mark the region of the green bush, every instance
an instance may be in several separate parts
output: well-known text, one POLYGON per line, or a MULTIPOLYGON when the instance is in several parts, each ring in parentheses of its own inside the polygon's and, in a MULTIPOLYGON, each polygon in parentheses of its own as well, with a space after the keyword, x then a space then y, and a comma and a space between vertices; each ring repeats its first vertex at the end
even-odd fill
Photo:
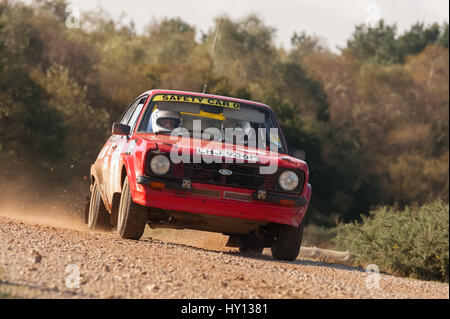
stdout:
POLYGON ((368 217, 362 216, 362 223, 341 224, 337 228, 337 235, 333 240, 338 246, 345 247, 355 255, 355 261, 364 264, 375 264, 379 266, 380 270, 400 275, 429 280, 449 281, 449 205, 439 201, 414 209, 407 206, 402 212, 393 208, 385 207, 372 211, 368 217))

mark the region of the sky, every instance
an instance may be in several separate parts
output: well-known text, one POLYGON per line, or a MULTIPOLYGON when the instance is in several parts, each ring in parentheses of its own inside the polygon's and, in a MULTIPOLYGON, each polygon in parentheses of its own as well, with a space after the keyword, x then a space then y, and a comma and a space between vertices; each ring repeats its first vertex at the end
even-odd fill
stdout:
POLYGON ((429 23, 437 22, 441 23, 449 21, 449 0, 308 0, 280 0, 276 1, 264 0, 120 0, 67 0, 82 11, 94 9, 100 5, 115 18, 119 18, 123 13, 127 14, 124 21, 134 20, 137 30, 142 32, 145 26, 154 19, 180 17, 191 25, 195 25, 198 30, 207 31, 212 28, 214 19, 222 13, 226 13, 232 18, 241 18, 251 13, 255 13, 261 17, 266 24, 277 29, 275 41, 278 45, 288 48, 294 31, 299 32, 303 31, 324 38, 330 49, 336 50, 337 46, 344 46, 351 35, 356 24, 370 23, 378 18, 382 18, 389 24, 396 23, 400 33, 418 21, 429 23))

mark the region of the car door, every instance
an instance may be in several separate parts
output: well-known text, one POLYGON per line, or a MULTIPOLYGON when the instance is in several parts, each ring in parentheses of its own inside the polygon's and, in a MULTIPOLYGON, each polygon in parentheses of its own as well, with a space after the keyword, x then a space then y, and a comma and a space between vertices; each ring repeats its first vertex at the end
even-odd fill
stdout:
MULTIPOLYGON (((102 186, 101 184, 102 192, 111 208, 112 201, 111 186, 111 159, 114 152, 117 148, 117 144, 119 140, 121 140, 122 136, 115 135, 113 134, 109 139, 104 151, 104 155, 102 163, 102 186)), ((136 99, 126 110, 119 121, 119 123, 123 124, 127 124, 133 113, 137 105, 136 99)))
MULTIPOLYGON (((109 175, 107 185, 107 196, 109 203, 112 203, 112 199, 115 192, 120 192, 121 187, 120 182, 121 158, 121 154, 127 149, 127 145, 129 141, 129 137, 125 136, 114 136, 114 139, 111 143, 111 151, 109 163, 109 175)), ((146 95, 135 100, 132 105, 131 108, 130 116, 124 119, 123 123, 120 124, 125 124, 131 127, 130 134, 133 134, 137 121, 145 103, 147 99, 146 95)))
MULTIPOLYGON (((110 136, 100 152, 95 163, 95 168, 97 176, 97 180, 103 199, 105 199, 105 204, 110 204, 107 194, 107 189, 108 181, 110 174, 110 169, 109 171, 112 148, 117 140, 117 136, 113 135, 110 136)), ((122 116, 119 122, 122 123, 126 123, 132 115, 133 107, 132 103, 126 110, 122 116)))

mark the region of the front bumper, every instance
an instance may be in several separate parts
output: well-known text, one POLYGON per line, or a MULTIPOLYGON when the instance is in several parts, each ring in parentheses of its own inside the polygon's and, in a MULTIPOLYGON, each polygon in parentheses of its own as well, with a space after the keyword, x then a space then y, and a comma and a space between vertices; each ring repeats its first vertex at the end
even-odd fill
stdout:
POLYGON ((305 215, 311 193, 311 189, 309 184, 304 197, 276 193, 252 190, 198 183, 170 181, 147 176, 138 176, 136 180, 137 184, 136 190, 133 194, 133 200, 141 205, 160 208, 166 210, 172 210, 204 214, 208 214, 269 222, 298 226, 305 215), (164 189, 156 189, 151 187, 155 182, 159 185, 164 184, 164 189))

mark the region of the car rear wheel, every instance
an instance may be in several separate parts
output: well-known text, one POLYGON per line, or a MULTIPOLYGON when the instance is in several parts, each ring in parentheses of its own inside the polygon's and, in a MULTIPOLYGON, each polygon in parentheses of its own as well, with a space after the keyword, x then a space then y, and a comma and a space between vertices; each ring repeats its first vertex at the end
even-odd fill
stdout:
POLYGON ((94 184, 89 205, 88 221, 87 222, 89 229, 96 230, 108 230, 111 228, 110 219, 110 215, 106 209, 103 202, 101 198, 100 192, 97 183, 94 184))
POLYGON ((123 185, 119 208, 117 230, 120 237, 126 239, 139 240, 142 236, 144 232, 145 227, 147 220, 148 212, 148 208, 137 204, 133 202, 129 185, 128 179, 126 177, 123 185))
POLYGON ((303 233, 303 222, 297 227, 286 225, 279 225, 278 231, 278 235, 271 248, 273 258, 277 260, 281 260, 292 261, 296 259, 299 253, 302 241, 303 233))
POLYGON ((261 239, 254 234, 250 234, 248 235, 244 235, 240 236, 239 247, 239 252, 243 254, 260 255, 262 254, 264 247, 261 239))

